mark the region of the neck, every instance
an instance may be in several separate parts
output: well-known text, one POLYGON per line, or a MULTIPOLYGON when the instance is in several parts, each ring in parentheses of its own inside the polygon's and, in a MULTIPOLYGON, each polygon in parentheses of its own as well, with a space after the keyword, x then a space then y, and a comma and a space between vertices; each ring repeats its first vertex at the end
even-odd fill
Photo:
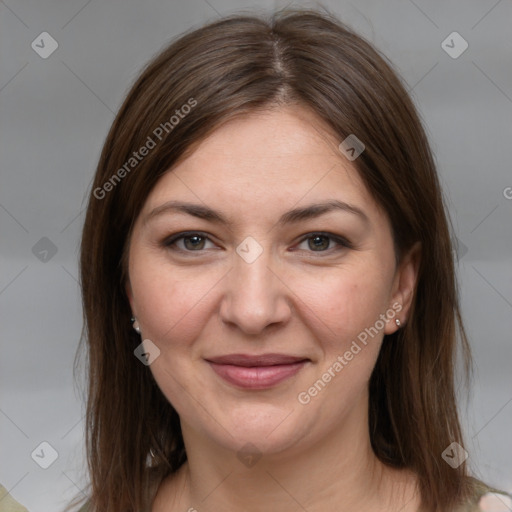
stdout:
POLYGON ((348 512, 359 510, 412 512, 418 510, 420 503, 414 484, 414 478, 410 472, 391 469, 380 462, 373 453, 367 428, 363 429, 360 425, 368 425, 366 408, 357 408, 344 423, 330 434, 315 442, 304 440, 299 446, 288 448, 282 452, 239 459, 236 452, 213 443, 182 422, 182 428, 188 459, 176 475, 166 479, 159 500, 155 500, 153 512, 168 512, 179 510, 206 512, 222 510, 228 512, 235 511, 278 510, 282 512, 295 512, 302 509, 311 512, 329 511, 348 512), (169 508, 172 501, 177 507, 169 508))

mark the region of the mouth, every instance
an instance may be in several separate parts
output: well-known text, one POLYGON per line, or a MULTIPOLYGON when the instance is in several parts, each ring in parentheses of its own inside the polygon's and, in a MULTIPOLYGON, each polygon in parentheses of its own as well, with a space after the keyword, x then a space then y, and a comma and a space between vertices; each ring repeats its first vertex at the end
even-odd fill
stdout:
POLYGON ((232 354, 223 356, 205 359, 217 375, 229 383, 240 388, 249 389, 264 389, 272 387, 290 378, 299 372, 309 360, 308 358, 277 354, 250 355, 242 354, 232 354))

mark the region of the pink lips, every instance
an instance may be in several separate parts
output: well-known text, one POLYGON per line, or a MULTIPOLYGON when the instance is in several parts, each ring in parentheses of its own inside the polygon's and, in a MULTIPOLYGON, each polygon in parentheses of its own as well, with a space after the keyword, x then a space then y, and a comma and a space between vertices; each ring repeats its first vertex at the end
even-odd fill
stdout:
POLYGON ((228 382, 237 386, 248 389, 264 389, 274 386, 296 374, 304 365, 309 360, 305 358, 277 354, 266 354, 258 356, 254 356, 242 354, 231 354, 207 359, 207 361, 218 375, 228 382))

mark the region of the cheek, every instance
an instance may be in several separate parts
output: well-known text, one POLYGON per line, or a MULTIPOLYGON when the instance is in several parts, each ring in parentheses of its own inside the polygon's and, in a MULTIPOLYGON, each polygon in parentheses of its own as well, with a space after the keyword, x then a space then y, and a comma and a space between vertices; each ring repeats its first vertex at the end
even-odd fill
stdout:
MULTIPOLYGON (((294 310, 290 313, 309 330, 315 331, 314 335, 326 347, 340 348, 366 329, 374 326, 379 317, 390 306, 386 303, 389 291, 384 269, 377 265, 367 264, 327 269, 313 269, 306 272, 296 268, 280 276, 287 286, 276 293, 286 294, 294 310)), ((222 290, 230 276, 224 276, 226 268, 178 267, 135 254, 130 265, 130 278, 138 320, 143 330, 143 335, 158 344, 171 344, 175 347, 191 344, 199 335, 219 307, 222 300, 222 290)))
POLYGON ((210 303, 210 295, 219 279, 215 272, 203 273, 180 269, 158 261, 148 264, 151 258, 133 258, 130 279, 138 318, 144 339, 149 339, 157 345, 160 350, 160 354, 149 367, 154 378, 165 397, 184 418, 194 409, 190 400, 190 394, 194 388, 198 370, 197 363, 197 349, 194 341, 199 339, 204 328, 205 320, 212 312, 205 309, 210 303))
POLYGON ((200 318, 205 316, 205 307, 209 302, 209 298, 221 276, 217 271, 202 272, 185 268, 172 267, 164 262, 154 261, 149 258, 139 258, 135 255, 130 270, 130 279, 137 316, 143 332, 144 337, 152 340, 162 349, 166 345, 172 344, 174 348, 188 345, 199 333, 203 327, 200 318), (152 261, 151 266, 146 263, 152 261))
POLYGON ((378 357, 382 341, 384 324, 380 316, 385 315, 388 308, 389 287, 388 276, 383 277, 382 269, 365 267, 361 269, 335 273, 320 287, 311 280, 304 295, 304 301, 314 314, 310 314, 309 325, 314 332, 321 354, 315 376, 307 381, 297 398, 302 405, 305 399, 310 400, 318 417, 324 422, 324 428, 335 427, 344 415, 359 402, 361 396, 367 392, 367 386, 378 357))
MULTIPOLYGON (((382 270, 366 266, 341 269, 331 272, 328 279, 316 280, 311 277, 303 281, 300 287, 305 311, 308 307, 313 314, 309 315, 314 323, 322 333, 321 339, 325 348, 339 350, 350 344, 360 333, 374 326, 379 319, 379 315, 384 314, 388 307, 389 287, 387 277, 383 276, 382 270)), ((376 327, 382 328, 380 321, 376 327)))

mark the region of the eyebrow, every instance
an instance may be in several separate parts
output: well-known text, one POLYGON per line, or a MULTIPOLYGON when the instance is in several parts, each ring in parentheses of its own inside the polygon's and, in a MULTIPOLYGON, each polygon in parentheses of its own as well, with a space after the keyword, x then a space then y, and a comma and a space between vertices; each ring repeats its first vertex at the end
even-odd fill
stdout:
MULTIPOLYGON (((342 211, 356 216, 362 219, 366 224, 370 223, 369 217, 359 208, 355 206, 339 200, 331 200, 329 201, 293 209, 283 214, 275 225, 281 226, 315 218, 333 211, 342 211)), ((152 219, 163 214, 173 212, 186 214, 218 224, 229 225, 228 221, 221 213, 203 205, 184 202, 183 201, 171 200, 153 209, 144 219, 144 225, 152 219)))

